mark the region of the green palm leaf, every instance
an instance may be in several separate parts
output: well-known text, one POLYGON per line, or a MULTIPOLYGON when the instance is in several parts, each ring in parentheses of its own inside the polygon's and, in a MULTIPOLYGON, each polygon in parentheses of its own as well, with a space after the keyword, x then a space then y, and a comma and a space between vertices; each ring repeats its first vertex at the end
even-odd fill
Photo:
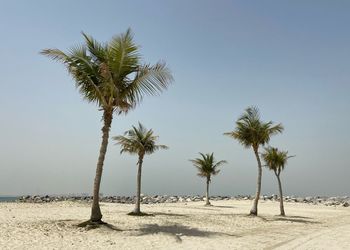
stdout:
POLYGON ((271 136, 282 132, 284 128, 281 124, 273 125, 272 121, 266 122, 261 121, 259 111, 257 107, 248 107, 242 115, 238 119, 236 123, 236 127, 234 131, 228 132, 223 134, 231 137, 235 139, 245 147, 249 148, 250 147, 257 149, 259 145, 263 145, 267 144, 270 140, 271 136))
POLYGON ((287 163, 288 159, 296 156, 290 156, 288 155, 288 151, 282 151, 277 148, 270 147, 266 147, 264 153, 262 153, 262 157, 266 165, 269 169, 274 171, 278 176, 282 170, 283 171, 287 163))
POLYGON ((224 159, 218 162, 215 161, 214 154, 212 153, 210 154, 206 153, 208 154, 199 153, 201 156, 201 158, 189 159, 196 168, 198 172, 197 175, 201 177, 205 177, 210 179, 211 175, 217 175, 220 171, 219 167, 227 163, 224 159))
POLYGON ((123 136, 115 136, 112 138, 116 143, 116 144, 121 146, 121 153, 128 152, 126 153, 142 155, 147 154, 151 154, 158 150, 163 149, 168 149, 167 145, 160 145, 156 144, 159 136, 155 136, 152 129, 148 130, 139 122, 138 127, 133 126, 130 130, 126 131, 123 136))
POLYGON ((110 42, 104 44, 100 43, 90 36, 82 32, 82 34, 85 40, 85 44, 70 48, 67 53, 57 49, 46 49, 40 52, 56 61, 63 63, 74 80, 79 91, 87 101, 95 103, 103 109, 115 110, 118 114, 126 113, 137 105, 142 99, 144 95, 156 95, 160 93, 169 86, 173 80, 170 70, 166 67, 165 63, 157 63, 153 65, 141 63, 141 58, 139 52, 139 47, 134 43, 132 33, 129 28, 125 33, 119 35, 112 38, 110 42))

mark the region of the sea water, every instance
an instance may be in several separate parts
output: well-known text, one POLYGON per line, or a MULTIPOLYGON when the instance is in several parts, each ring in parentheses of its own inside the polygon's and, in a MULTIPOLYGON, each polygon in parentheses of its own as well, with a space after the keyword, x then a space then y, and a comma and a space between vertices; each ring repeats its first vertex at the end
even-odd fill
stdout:
POLYGON ((7 202, 14 201, 19 197, 9 196, 0 196, 0 202, 7 202))

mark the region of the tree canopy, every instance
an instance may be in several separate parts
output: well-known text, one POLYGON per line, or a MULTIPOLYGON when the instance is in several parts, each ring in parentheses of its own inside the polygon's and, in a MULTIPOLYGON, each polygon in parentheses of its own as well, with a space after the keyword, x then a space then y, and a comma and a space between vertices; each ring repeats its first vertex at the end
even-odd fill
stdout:
POLYGON ((144 95, 154 95, 159 93, 166 89, 173 79, 170 71, 163 62, 159 62, 153 65, 142 63, 139 48, 134 42, 132 33, 129 28, 125 33, 115 36, 108 43, 100 43, 92 37, 82 32, 85 42, 86 43, 72 47, 66 52, 56 49, 45 49, 40 53, 64 64, 68 71, 75 81, 77 87, 84 99, 89 102, 96 103, 102 109, 106 109, 120 113, 126 112, 135 107, 142 99, 144 95))
POLYGON ((113 137, 117 144, 121 146, 121 153, 126 152, 132 154, 151 154, 160 149, 168 149, 168 147, 164 145, 157 145, 158 136, 155 136, 152 129, 148 130, 139 122, 138 127, 132 126, 132 128, 124 133, 124 136, 117 136, 113 137))
POLYGON ((261 145, 267 144, 270 140, 271 136, 282 132, 284 128, 281 124, 273 125, 273 121, 265 122, 261 121, 259 111, 257 107, 252 106, 247 108, 244 113, 240 116, 236 122, 236 127, 234 131, 228 132, 223 134, 233 138, 237 140, 244 146, 248 148, 252 147, 256 149, 261 145))
POLYGON ((208 152, 207 154, 199 153, 201 156, 201 158, 197 158, 193 159, 190 160, 197 169, 198 171, 197 175, 201 177, 205 177, 210 179, 211 175, 217 175, 220 171, 219 167, 226 163, 228 163, 224 160, 223 160, 216 162, 213 153, 209 154, 208 152))

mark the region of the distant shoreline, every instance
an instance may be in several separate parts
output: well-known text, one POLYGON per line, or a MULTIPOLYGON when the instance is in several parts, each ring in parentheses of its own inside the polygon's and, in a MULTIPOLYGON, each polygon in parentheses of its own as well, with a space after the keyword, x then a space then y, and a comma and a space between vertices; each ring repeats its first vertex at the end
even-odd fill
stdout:
POLYGON ((0 196, 0 202, 4 202, 15 201, 21 197, 19 196, 0 196))

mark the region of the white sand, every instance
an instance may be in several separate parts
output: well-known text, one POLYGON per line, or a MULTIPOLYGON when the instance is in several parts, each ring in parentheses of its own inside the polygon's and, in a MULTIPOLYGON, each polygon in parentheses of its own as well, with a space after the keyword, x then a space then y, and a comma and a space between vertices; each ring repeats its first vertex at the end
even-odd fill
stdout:
POLYGON ((125 214, 133 209, 133 205, 111 204, 103 203, 101 208, 104 215, 103 219, 122 231, 105 227, 92 230, 77 228, 76 224, 89 218, 90 204, 66 202, 42 204, 32 204, 0 203, 0 249, 350 249, 350 208, 318 206, 298 203, 285 203, 285 209, 288 216, 284 218, 276 216, 279 212, 279 206, 277 202, 267 201, 261 201, 259 208, 260 217, 247 217, 252 201, 214 201, 212 207, 205 207, 202 202, 148 205, 141 206, 144 212, 153 213, 155 216, 141 217, 133 217, 125 214))

